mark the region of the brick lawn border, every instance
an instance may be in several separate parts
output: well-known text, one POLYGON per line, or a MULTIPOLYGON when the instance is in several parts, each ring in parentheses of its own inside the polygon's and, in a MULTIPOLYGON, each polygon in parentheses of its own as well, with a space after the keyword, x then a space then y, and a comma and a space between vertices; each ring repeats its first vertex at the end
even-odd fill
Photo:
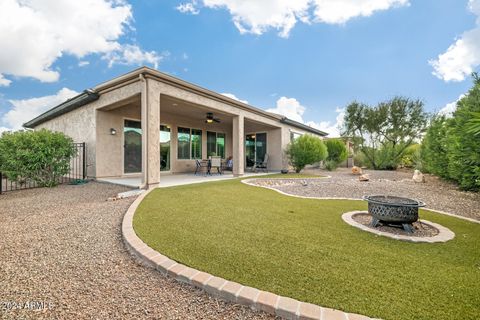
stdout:
POLYGON ((431 243, 446 242, 453 239, 455 235, 451 230, 439 224, 429 221, 420 219, 421 222, 429 225, 437 229, 439 232, 437 235, 429 237, 422 237, 402 235, 393 234, 391 233, 373 229, 358 222, 353 219, 353 216, 357 214, 368 214, 368 211, 351 211, 343 214, 342 219, 348 224, 352 226, 360 229, 377 235, 391 238, 397 240, 416 242, 431 243))
POLYGON ((186 283, 203 290, 212 296, 249 307, 255 310, 263 311, 287 319, 310 320, 369 320, 370 318, 362 315, 345 312, 312 304, 281 296, 237 283, 194 269, 179 263, 156 251, 143 242, 136 234, 133 228, 133 217, 136 210, 142 201, 155 188, 142 193, 130 206, 124 216, 122 224, 122 234, 127 250, 137 258, 141 263, 157 270, 164 275, 169 276, 181 282, 186 283))

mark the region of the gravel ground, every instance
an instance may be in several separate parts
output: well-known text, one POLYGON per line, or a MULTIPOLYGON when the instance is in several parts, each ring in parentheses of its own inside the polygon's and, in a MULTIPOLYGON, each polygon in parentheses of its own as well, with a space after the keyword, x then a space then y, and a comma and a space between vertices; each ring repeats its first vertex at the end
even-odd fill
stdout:
POLYGON ((413 171, 377 171, 369 170, 363 171, 371 177, 369 182, 358 182, 358 176, 352 175, 350 169, 340 168, 332 172, 320 170, 312 170, 304 172, 332 176, 328 179, 300 180, 289 180, 284 184, 279 180, 257 180, 257 184, 269 186, 290 194, 314 197, 337 197, 360 198, 365 195, 382 194, 413 198, 425 202, 428 208, 440 210, 475 219, 480 221, 480 193, 476 193, 460 191, 456 186, 431 175, 425 175, 426 183, 416 183, 412 181, 413 171))
POLYGON ((80 186, 61 186, 51 189, 35 189, 12 192, 0 196, 0 319, 27 319, 31 318, 66 319, 271 319, 267 314, 255 312, 247 308, 212 298, 201 291, 162 276, 159 272, 140 265, 126 251, 121 236, 121 222, 123 215, 133 199, 125 199, 107 203, 107 198, 128 189, 117 186, 95 183, 80 186))
POLYGON ((413 233, 409 233, 404 230, 401 226, 397 226, 383 225, 381 224, 376 227, 371 227, 372 217, 370 214, 366 214, 360 213, 352 216, 352 219, 357 222, 374 230, 386 232, 397 235, 401 235, 419 237, 432 237, 440 233, 439 232, 438 229, 428 224, 423 223, 419 221, 412 223, 413 229, 413 233))

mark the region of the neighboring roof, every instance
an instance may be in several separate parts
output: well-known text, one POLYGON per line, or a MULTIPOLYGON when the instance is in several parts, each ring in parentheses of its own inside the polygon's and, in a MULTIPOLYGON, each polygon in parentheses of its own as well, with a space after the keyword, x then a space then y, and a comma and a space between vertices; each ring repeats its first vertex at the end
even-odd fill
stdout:
POLYGON ((279 121, 282 123, 283 123, 302 129, 309 132, 317 134, 317 135, 326 136, 329 134, 327 133, 322 131, 304 124, 290 119, 286 117, 284 117, 279 121))
POLYGON ((279 115, 271 113, 244 103, 207 89, 153 69, 144 66, 128 73, 98 85, 92 89, 86 90, 80 94, 66 101, 31 120, 24 124, 24 127, 33 128, 47 121, 78 108, 98 99, 102 92, 106 91, 122 83, 138 79, 141 74, 147 77, 151 77, 158 80, 196 93, 234 106, 281 122, 319 135, 326 136, 326 133, 279 115))

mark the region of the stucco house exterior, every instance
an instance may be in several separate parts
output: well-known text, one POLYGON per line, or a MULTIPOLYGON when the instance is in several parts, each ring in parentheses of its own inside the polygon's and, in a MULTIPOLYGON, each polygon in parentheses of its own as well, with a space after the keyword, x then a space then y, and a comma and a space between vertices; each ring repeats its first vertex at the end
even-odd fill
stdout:
POLYGON ((159 185, 161 175, 195 171, 195 159, 206 159, 212 155, 233 159, 233 175, 241 176, 253 161, 263 160, 268 153, 268 170, 280 170, 289 166, 283 151, 287 144, 298 135, 309 134, 324 137, 326 133, 279 115, 273 114, 150 68, 142 67, 98 85, 57 106, 24 124, 26 128, 39 129, 44 128, 65 133, 76 142, 85 142, 87 147, 87 176, 91 178, 126 177, 140 177, 144 188, 159 185))

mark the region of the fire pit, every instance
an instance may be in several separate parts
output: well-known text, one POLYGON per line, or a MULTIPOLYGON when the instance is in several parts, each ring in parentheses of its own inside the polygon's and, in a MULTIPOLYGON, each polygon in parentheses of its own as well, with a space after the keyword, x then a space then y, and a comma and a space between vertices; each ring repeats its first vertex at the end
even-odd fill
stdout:
POLYGON ((418 221, 418 208, 426 206, 423 202, 407 198, 391 196, 376 195, 372 196, 365 196, 362 198, 368 202, 368 211, 372 216, 372 221, 371 226, 376 227, 380 224, 397 225, 401 225, 406 232, 413 233, 413 228, 412 223, 418 221))

